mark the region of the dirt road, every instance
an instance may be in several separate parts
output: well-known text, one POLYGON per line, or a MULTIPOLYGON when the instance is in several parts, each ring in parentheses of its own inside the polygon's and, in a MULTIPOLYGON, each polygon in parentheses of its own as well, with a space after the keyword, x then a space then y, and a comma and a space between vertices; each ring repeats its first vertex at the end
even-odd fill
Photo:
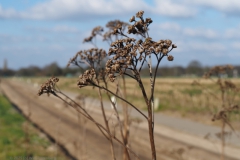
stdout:
MULTIPOLYGON (((56 141, 60 145, 67 150, 69 154, 77 159, 87 159, 100 160, 111 159, 109 143, 93 123, 89 122, 78 116, 78 115, 72 108, 64 106, 63 102, 52 96, 49 97, 45 96, 38 97, 37 94, 38 88, 35 88, 33 85, 20 82, 16 80, 8 80, 2 80, 1 87, 7 97, 21 110, 24 115, 28 116, 30 120, 56 141)), ((186 134, 172 130, 160 125, 157 125, 155 138, 158 157, 160 159, 167 160, 180 159, 182 158, 192 160, 219 160, 219 154, 214 153, 207 151, 210 148, 216 148, 215 144, 210 143, 204 143, 200 140, 207 150, 195 146, 190 143, 185 143, 174 138, 174 133, 181 138, 184 138, 190 141, 197 140, 186 134), (161 132, 164 134, 157 134, 161 132)), ((151 159, 150 149, 147 130, 146 129, 146 125, 144 122, 139 124, 134 124, 131 130, 130 144, 136 154, 140 155, 140 159, 151 159)), ((98 122, 103 122, 101 115, 99 113, 99 108, 96 108, 95 103, 90 103, 88 107, 92 110, 93 117, 95 117, 98 122)), ((234 154, 231 159, 238 159, 236 152, 240 153, 240 149, 231 149, 227 150, 230 155, 234 154)), ((117 154, 118 159, 121 159, 121 155, 122 150, 121 146, 115 143, 115 151, 117 154)), ((109 111, 110 115, 111 111, 109 111)))

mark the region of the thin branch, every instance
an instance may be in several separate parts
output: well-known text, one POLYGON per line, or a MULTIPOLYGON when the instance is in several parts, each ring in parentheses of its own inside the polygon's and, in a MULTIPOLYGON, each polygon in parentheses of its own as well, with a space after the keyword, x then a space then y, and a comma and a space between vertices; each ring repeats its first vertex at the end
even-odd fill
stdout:
POLYGON ((157 71, 161 61, 164 56, 163 54, 158 60, 154 73, 153 80, 153 90, 151 91, 151 95, 150 99, 154 98, 153 97, 154 92, 155 88, 155 84, 157 71))
MULTIPOLYGON (((97 127, 102 129, 109 134, 109 135, 123 146, 127 148, 135 157, 139 159, 138 155, 135 154, 129 147, 124 145, 119 139, 106 130, 106 128, 105 128, 100 124, 93 119, 90 118, 84 114, 82 114, 82 112, 75 107, 74 107, 61 97, 56 94, 52 94, 55 96, 59 98, 63 101, 68 104, 74 108, 80 113, 88 119, 97 125, 97 127)), ((105 135, 105 133, 100 130, 104 136, 106 136, 107 140, 109 138, 105 135)), ((72 99, 67 96, 66 97, 73 101, 72 99)))
POLYGON ((100 86, 99 86, 94 83, 93 85, 96 87, 97 87, 106 91, 110 93, 120 99, 128 104, 138 111, 140 114, 144 116, 144 119, 145 117, 148 121, 148 117, 137 108, 131 103, 128 101, 117 95, 108 89, 104 87, 100 86))
MULTIPOLYGON (((77 107, 72 106, 72 104, 71 104, 58 95, 56 94, 53 95, 55 96, 62 100, 63 101, 67 104, 73 107, 74 108, 85 117, 90 120, 94 123, 95 123, 95 124, 99 129, 103 135, 104 135, 106 139, 110 140, 109 137, 102 131, 105 130, 106 132, 106 129, 100 124, 95 121, 90 115, 86 115, 82 112, 80 110, 79 111, 77 107)), ((66 97, 68 98, 74 102, 76 103, 74 104, 76 104, 80 107, 81 107, 82 110, 82 107, 70 98, 67 96, 66 97)))
POLYGON ((136 80, 136 78, 129 74, 125 72, 124 75, 126 75, 136 80))

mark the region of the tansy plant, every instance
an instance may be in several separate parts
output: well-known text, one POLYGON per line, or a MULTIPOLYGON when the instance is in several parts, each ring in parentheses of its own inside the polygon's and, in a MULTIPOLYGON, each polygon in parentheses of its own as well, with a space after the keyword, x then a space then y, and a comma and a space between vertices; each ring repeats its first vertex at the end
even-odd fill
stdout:
MULTIPOLYGON (((115 23, 111 29, 111 32, 104 33, 105 40, 111 43, 108 52, 102 49, 94 48, 88 50, 80 51, 72 58, 70 60, 68 65, 72 64, 79 66, 83 63, 87 64, 88 68, 84 73, 80 75, 77 84, 80 89, 83 87, 92 86, 98 88, 100 97, 103 89, 108 95, 108 96, 113 95, 118 99, 126 103, 141 114, 148 123, 148 130, 150 141, 152 159, 156 160, 156 152, 154 140, 154 91, 157 71, 161 61, 165 56, 169 61, 173 61, 174 57, 168 53, 178 47, 169 40, 161 40, 155 41, 150 37, 148 32, 150 24, 153 22, 151 18, 143 18, 144 11, 140 11, 135 14, 137 15, 130 18, 130 25, 123 23, 115 23), (141 89, 141 93, 144 99, 148 114, 146 115, 136 106, 128 101, 126 97, 122 96, 116 92, 111 91, 108 87, 108 84, 117 81, 120 76, 125 76, 134 79, 141 89), (150 92, 147 92, 141 77, 141 70, 146 63, 148 67, 151 85, 150 92), (157 60, 156 68, 153 72, 152 59, 157 60), (108 59, 104 67, 100 64, 106 58, 108 59), (118 36, 115 41, 112 42, 111 35, 118 36), (127 28, 128 32, 124 34, 124 28, 127 28), (138 35, 142 38, 137 39, 138 35)), ((116 160, 113 148, 113 140, 115 140, 123 146, 127 152, 127 159, 130 159, 129 152, 138 157, 130 147, 124 142, 124 138, 122 139, 118 138, 112 133, 107 120, 103 104, 101 104, 101 107, 105 122, 105 126, 99 123, 79 104, 75 108, 76 110, 95 124, 106 138, 110 141, 112 154, 112 158, 116 160)), ((66 97, 68 96, 64 94, 55 86, 58 79, 52 77, 49 81, 42 85, 39 91, 39 95, 44 94, 42 93, 52 94, 65 101, 59 94, 63 95, 66 97)), ((100 27, 96 27, 93 31, 91 36, 83 40, 86 42, 91 42, 96 35, 101 34, 103 29, 100 27)), ((113 104, 116 112, 118 112, 114 104, 113 104)), ((119 124, 121 127, 121 121, 119 120, 119 124)))

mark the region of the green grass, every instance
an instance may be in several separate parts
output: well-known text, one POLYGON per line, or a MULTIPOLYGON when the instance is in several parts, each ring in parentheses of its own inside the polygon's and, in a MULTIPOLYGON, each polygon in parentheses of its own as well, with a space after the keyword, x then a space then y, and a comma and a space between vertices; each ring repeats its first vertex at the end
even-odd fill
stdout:
MULTIPOLYGON (((53 145, 47 138, 43 136, 41 137, 38 135, 40 134, 38 130, 30 123, 25 120, 25 118, 14 109, 9 102, 4 96, 0 95, 0 152, 0 159, 2 160, 9 159, 13 159, 18 157, 20 158, 21 157, 27 159, 27 157, 48 157, 48 159, 53 159, 55 156, 55 152, 46 150, 49 146, 53 145)), ((58 156, 58 159, 67 159, 61 152, 58 156)))
POLYGON ((193 96, 202 94, 202 90, 200 89, 193 88, 189 89, 185 89, 181 91, 183 94, 186 94, 192 97, 193 96))

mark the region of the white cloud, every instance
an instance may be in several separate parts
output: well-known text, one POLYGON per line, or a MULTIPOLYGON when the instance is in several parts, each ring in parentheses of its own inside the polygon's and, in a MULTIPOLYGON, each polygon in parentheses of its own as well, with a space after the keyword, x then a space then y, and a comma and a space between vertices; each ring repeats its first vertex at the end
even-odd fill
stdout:
MULTIPOLYGON (((233 42, 231 46, 232 46, 233 50, 234 49, 240 50, 240 41, 237 41, 233 42)), ((240 56, 240 51, 238 53, 240 56)))
POLYGON ((222 52, 226 51, 227 47, 228 46, 224 46, 221 42, 210 42, 212 43, 206 42, 189 42, 187 46, 190 50, 200 52, 204 52, 212 54, 213 53, 218 52, 222 52))
POLYGON ((0 18, 19 18, 23 19, 44 20, 52 20, 81 19, 87 20, 92 18, 96 18, 104 16, 119 16, 135 14, 137 11, 142 10, 160 15, 171 17, 191 17, 196 14, 196 10, 188 6, 181 3, 177 3, 172 0, 165 0, 163 1, 155 0, 153 6, 151 6, 142 0, 129 0, 125 1, 113 0, 68 0, 50 0, 45 2, 39 3, 32 7, 24 11, 17 11, 13 9, 3 9, 0 5, 0 18))
POLYGON ((55 27, 54 27, 52 31, 57 32, 67 32, 70 33, 68 32, 75 33, 79 32, 79 31, 76 27, 64 26, 57 26, 55 27))
MULTIPOLYGON (((183 40, 183 41, 176 43, 178 47, 178 48, 175 49, 172 54, 176 53, 184 57, 188 57, 189 59, 189 55, 192 59, 196 59, 201 57, 213 57, 221 55, 223 56, 227 56, 228 50, 227 51, 228 45, 224 45, 220 42, 212 42, 194 41, 190 41, 186 39, 183 40)), ((209 58, 205 58, 207 59, 209 58)), ((210 58, 209 60, 211 60, 210 58)))
POLYGON ((224 36, 225 38, 232 39, 239 39, 240 37, 240 25, 234 28, 229 28, 225 31, 224 36))
POLYGON ((16 18, 14 17, 18 14, 17 13, 14 9, 3 9, 1 5, 0 6, 0 18, 16 18))
POLYGON ((176 31, 180 31, 181 30, 181 26, 179 24, 175 23, 165 22, 167 23, 163 23, 159 25, 159 28, 165 30, 176 31))
POLYGON ((215 31, 210 29, 196 28, 198 29, 187 28, 183 30, 184 35, 194 37, 200 37, 209 39, 213 39, 218 38, 218 33, 215 31))
POLYGON ((1 41, 0 45, 1 47, 1 44, 8 45, 12 45, 17 44, 23 42, 45 42, 49 41, 49 38, 45 36, 39 35, 35 36, 31 36, 27 35, 28 36, 16 35, 4 34, 0 34, 0 43, 1 41))
POLYGON ((134 0, 123 1, 113 0, 112 1, 106 0, 88 0, 90 1, 82 0, 52 0, 40 3, 27 10, 20 12, 14 10, 4 9, 0 8, 0 17, 5 18, 15 18, 32 19, 36 20, 55 19, 87 19, 92 16, 98 16, 96 17, 102 16, 123 15, 129 13, 135 12, 141 9, 143 10, 148 8, 146 3, 142 1, 134 0))
POLYGON ((211 39, 215 39, 221 37, 221 35, 216 31, 211 29, 205 28, 184 28, 177 23, 167 22, 160 24, 156 26, 157 25, 153 26, 158 30, 160 29, 160 31, 165 32, 169 32, 168 34, 169 36, 169 33, 174 34, 178 33, 178 36, 182 35, 183 36, 186 38, 198 38, 211 39))
POLYGON ((175 17, 194 17, 197 12, 197 10, 192 7, 191 7, 188 5, 182 4, 184 3, 179 3, 179 1, 165 0, 155 0, 156 5, 155 12, 155 13, 168 16, 175 17))
POLYGON ((46 33, 50 32, 53 33, 51 32, 58 33, 80 33, 80 30, 78 28, 70 26, 64 25, 58 25, 50 28, 42 27, 27 27, 24 29, 37 32, 48 32, 46 33))
POLYGON ((240 1, 238 0, 184 0, 184 1, 186 4, 187 5, 191 4, 197 6, 201 6, 210 7, 222 12, 229 14, 231 14, 240 15, 240 1))

